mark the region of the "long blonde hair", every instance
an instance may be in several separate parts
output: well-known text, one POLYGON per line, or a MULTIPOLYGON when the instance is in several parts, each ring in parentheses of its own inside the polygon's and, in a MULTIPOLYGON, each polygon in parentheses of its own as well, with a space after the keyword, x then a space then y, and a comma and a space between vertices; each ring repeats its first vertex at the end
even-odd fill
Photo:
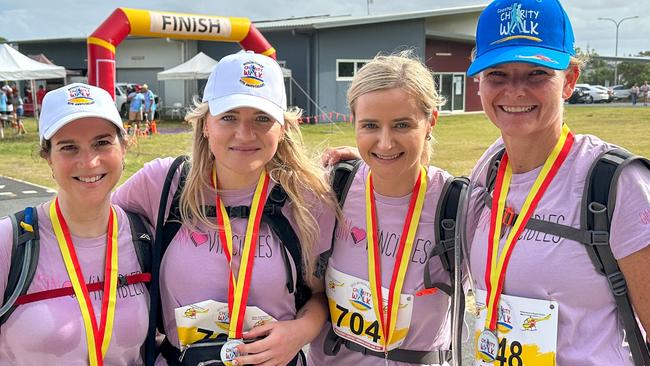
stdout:
MULTIPOLYGON (((315 254, 312 249, 319 239, 319 226, 311 211, 315 204, 323 204, 335 213, 336 201, 322 170, 316 163, 315 159, 307 158, 298 121, 301 115, 301 109, 293 108, 284 113, 284 131, 273 158, 266 164, 266 169, 273 180, 282 186, 291 202, 291 210, 295 223, 294 229, 300 241, 304 274, 313 274, 315 254)), ((209 111, 207 103, 195 101, 194 106, 184 119, 193 125, 192 163, 180 201, 180 211, 183 224, 194 228, 199 222, 213 229, 218 229, 214 221, 209 220, 204 209, 206 198, 204 194, 205 189, 211 187, 210 177, 215 158, 210 149, 208 140, 203 133, 209 111)), ((310 280, 311 276, 305 275, 305 279, 310 280)))
MULTIPOLYGON (((414 54, 413 50, 408 50, 389 55, 377 55, 357 72, 353 79, 347 94, 348 106, 354 118, 356 101, 362 95, 375 91, 396 88, 403 88, 411 97, 416 100, 428 122, 439 107, 445 103, 445 99, 439 95, 431 72, 414 54)), ((429 164, 432 148, 431 143, 425 140, 421 164, 429 164)))

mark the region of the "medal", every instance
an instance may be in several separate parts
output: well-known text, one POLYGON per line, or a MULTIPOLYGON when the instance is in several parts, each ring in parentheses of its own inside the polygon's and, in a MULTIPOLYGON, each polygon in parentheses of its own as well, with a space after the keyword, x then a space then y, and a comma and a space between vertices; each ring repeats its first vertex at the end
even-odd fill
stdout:
MULTIPOLYGON (((233 249, 231 224, 225 207, 218 193, 216 194, 217 220, 219 239, 230 268, 228 295, 229 327, 228 338, 234 340, 242 339, 242 333, 254 261, 254 253, 257 242, 263 209, 266 200, 270 177, 264 169, 260 175, 253 197, 243 247, 241 251, 241 257, 238 274, 236 279, 233 269, 232 257, 233 249)), ((217 190, 217 184, 216 167, 213 165, 212 178, 213 187, 217 190)))
POLYGON ((498 348, 498 338, 495 331, 492 331, 488 329, 484 329, 479 336, 477 342, 477 350, 481 358, 484 362, 491 363, 496 359, 498 348))
POLYGON ((220 356, 221 360, 225 366, 232 366, 232 361, 236 358, 243 355, 236 348, 236 347, 245 343, 240 339, 231 339, 223 344, 220 352, 220 356))
POLYGON ((366 224, 368 235, 368 273, 374 313, 380 325, 380 333, 384 351, 387 357, 388 346, 392 343, 391 338, 394 334, 400 302, 400 296, 412 250, 414 240, 421 214, 427 187, 427 178, 426 169, 421 167, 419 176, 415 184, 397 250, 388 295, 387 306, 384 310, 381 281, 381 263, 375 203, 372 179, 372 171, 368 174, 366 186, 366 224))
POLYGON ((528 193, 520 212, 507 237, 500 254, 499 249, 503 219, 509 187, 512 177, 512 171, 507 152, 504 154, 498 169, 493 196, 487 249, 485 279, 487 293, 486 302, 487 311, 485 322, 485 329, 477 339, 477 348, 481 357, 487 362, 492 362, 497 351, 498 347, 492 353, 490 348, 492 344, 498 345, 497 326, 500 296, 503 291, 505 275, 512 252, 521 234, 543 195, 568 155, 574 141, 574 137, 567 125, 563 123, 561 135, 550 154, 547 158, 540 172, 528 193))
POLYGON ((85 329, 89 363, 92 366, 103 366, 103 359, 109 347, 111 338, 115 311, 118 276, 118 229, 117 216, 114 209, 110 207, 107 229, 107 235, 104 276, 104 291, 102 301, 100 321, 99 327, 90 298, 88 289, 76 253, 67 224, 59 206, 58 196, 50 205, 50 219, 69 278, 73 287, 75 296, 81 312, 85 329))

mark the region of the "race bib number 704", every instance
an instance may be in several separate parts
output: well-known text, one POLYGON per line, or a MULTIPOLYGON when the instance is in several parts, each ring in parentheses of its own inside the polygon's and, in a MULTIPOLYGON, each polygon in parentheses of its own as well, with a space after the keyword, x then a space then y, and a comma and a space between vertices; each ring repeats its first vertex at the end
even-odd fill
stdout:
MULTIPOLYGON (((371 297, 369 282, 346 274, 329 267, 326 276, 326 289, 333 328, 336 334, 342 337, 374 351, 383 351, 383 341, 379 322, 376 317, 371 297)), ((408 294, 400 294, 400 302, 394 334, 391 338, 392 342, 388 346, 388 351, 397 348, 404 342, 409 329, 413 305, 413 296, 408 294)), ((384 313, 386 309, 386 300, 388 296, 387 288, 382 288, 384 303, 384 313)))

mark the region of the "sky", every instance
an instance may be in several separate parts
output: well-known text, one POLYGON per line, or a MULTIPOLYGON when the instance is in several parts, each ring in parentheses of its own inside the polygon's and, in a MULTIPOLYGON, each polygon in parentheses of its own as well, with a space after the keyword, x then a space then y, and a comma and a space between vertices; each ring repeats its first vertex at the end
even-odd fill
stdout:
MULTIPOLYGON (((87 0, 83 1, 61 0, 0 0, 0 36, 12 41, 41 39, 86 37, 117 7, 128 7, 152 10, 168 11, 227 16, 241 16, 256 20, 269 20, 318 15, 347 15, 384 14, 482 4, 487 1, 475 0, 250 0, 143 0, 133 1, 111 0, 87 0)), ((650 51, 650 0, 563 0, 563 4, 573 24, 577 47, 593 49, 600 55, 613 56, 615 52, 616 27, 613 22, 597 19, 601 17, 609 17, 617 21, 625 17, 636 16, 640 18, 623 21, 619 28, 619 38, 618 55, 635 55, 641 51, 650 51)))

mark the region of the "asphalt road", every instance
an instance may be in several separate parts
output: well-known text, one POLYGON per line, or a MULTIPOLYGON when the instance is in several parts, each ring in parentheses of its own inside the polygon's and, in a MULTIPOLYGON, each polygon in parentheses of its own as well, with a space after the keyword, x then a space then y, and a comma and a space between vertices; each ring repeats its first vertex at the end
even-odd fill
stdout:
POLYGON ((0 176, 0 217, 2 217, 21 210, 29 206, 34 206, 50 199, 56 192, 49 188, 40 186, 3 176, 0 176))

